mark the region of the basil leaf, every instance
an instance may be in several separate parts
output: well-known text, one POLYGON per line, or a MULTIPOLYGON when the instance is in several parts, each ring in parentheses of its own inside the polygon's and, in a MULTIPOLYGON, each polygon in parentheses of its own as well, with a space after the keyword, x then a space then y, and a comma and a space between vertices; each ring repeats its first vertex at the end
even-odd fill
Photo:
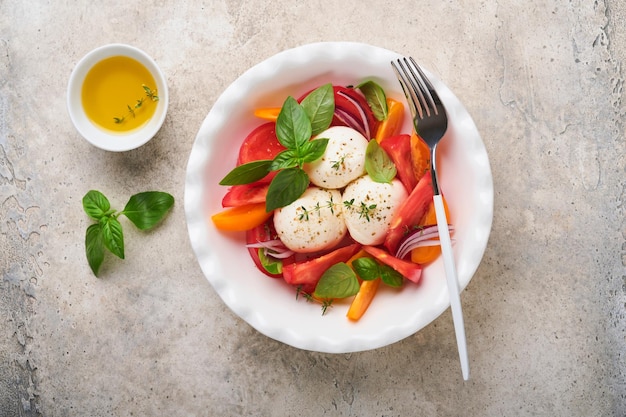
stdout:
POLYGON ((366 149, 365 167, 368 174, 372 179, 373 181, 381 183, 389 183, 396 177, 397 170, 394 164, 384 149, 380 146, 376 140, 370 140, 366 149))
POLYGON ((355 259, 352 263, 352 266, 357 274, 361 279, 366 281, 373 280, 381 276, 379 265, 373 258, 365 257, 355 259))
POLYGON ((325 298, 345 298, 356 294, 359 290, 359 282, 353 270, 343 261, 332 266, 327 270, 323 274, 316 286, 313 296, 324 299, 325 298))
POLYGON ((105 217, 100 220, 100 225, 105 247, 111 251, 115 255, 124 260, 124 244, 122 227, 120 223, 116 218, 110 217, 105 217))
POLYGON ((95 276, 97 276, 101 265, 104 259, 104 241, 102 229, 100 224, 96 223, 89 226, 86 231, 85 242, 86 256, 90 267, 95 276))
POLYGON ((329 139, 325 138, 320 138, 309 141, 304 148, 305 152, 301 159, 303 163, 307 163, 316 161, 324 155, 329 139))
POLYGON ((142 230, 148 230, 157 224, 174 204, 174 196, 164 192, 150 191, 136 194, 131 197, 122 212, 135 226, 142 230))
POLYGON ((288 149, 281 152, 275 156, 274 160, 271 161, 270 168, 271 171, 275 171, 281 169, 296 167, 299 165, 297 156, 293 150, 288 149))
POLYGON ((82 200, 83 207, 88 216, 95 220, 99 220, 109 212, 110 208, 110 204, 108 200, 101 192, 95 190, 91 190, 86 193, 82 200))
POLYGON ((232 170, 220 181, 219 185, 239 185, 252 183, 263 178, 269 173, 272 160, 259 160, 243 164, 238 166, 232 170))
POLYGON ((305 111, 310 121, 312 129, 312 135, 316 135, 327 129, 332 121, 335 109, 334 92, 332 84, 328 83, 317 88, 310 93, 302 100, 301 105, 305 111))
POLYGON ((310 182, 309 178, 305 171, 300 168, 295 167, 279 171, 269 186, 266 201, 266 211, 269 212, 275 209, 289 205, 300 197, 307 188, 310 182))
POLYGON ((276 123, 276 133, 278 141, 284 146, 289 149, 295 150, 298 155, 300 155, 299 149, 304 143, 308 142, 311 137, 311 123, 305 111, 293 97, 289 96, 285 101, 278 116, 276 123))
POLYGON ((364 95, 368 104, 377 120, 382 121, 386 119, 388 115, 388 107, 385 93, 382 87, 374 81, 366 81, 356 86, 364 95))
POLYGON ((382 263, 379 267, 380 272, 380 276, 383 282, 390 287, 397 288, 401 287, 404 281, 404 277, 398 272, 391 267, 382 263))
POLYGON ((259 259, 264 269, 271 274, 281 274, 283 265, 282 261, 276 260, 267 256, 265 249, 259 247, 258 252, 259 259))

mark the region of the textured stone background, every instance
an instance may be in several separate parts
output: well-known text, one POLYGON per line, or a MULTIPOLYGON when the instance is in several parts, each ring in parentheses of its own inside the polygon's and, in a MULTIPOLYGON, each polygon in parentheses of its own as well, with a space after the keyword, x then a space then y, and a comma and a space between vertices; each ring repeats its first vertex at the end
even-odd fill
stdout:
POLYGON ((231 0, 134 2, 42 1, 0 0, 0 383, 0 416, 350 416, 626 416, 626 167, 624 129, 624 64, 626 60, 626 3, 620 0, 592 1, 382 1, 376 2, 231 0), (257 333, 227 309, 202 275, 188 242, 182 201, 186 163, 197 130, 219 94, 247 68, 283 49, 323 40, 357 40, 415 56, 440 76, 465 104, 481 132, 491 159, 495 190, 495 214, 491 238, 483 262, 463 296, 473 379, 462 383, 449 311, 411 338, 375 351, 340 356, 299 351, 257 333), (171 95, 169 116, 157 137, 143 148, 120 154, 101 152, 80 139, 64 108, 67 82, 75 63, 91 49, 110 42, 130 43, 152 54, 167 76, 171 95), (101 280, 93 277, 84 259, 83 238, 88 221, 81 208, 81 197, 91 188, 103 191, 119 207, 131 194, 148 189, 168 190, 178 201, 172 213, 158 229, 146 235, 127 229, 127 258, 123 263, 108 257, 101 280))

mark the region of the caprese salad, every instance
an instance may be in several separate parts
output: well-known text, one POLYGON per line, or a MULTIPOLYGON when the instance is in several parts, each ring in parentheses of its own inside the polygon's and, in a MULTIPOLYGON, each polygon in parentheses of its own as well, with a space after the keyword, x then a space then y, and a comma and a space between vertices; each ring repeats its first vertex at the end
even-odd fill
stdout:
POLYGON ((298 98, 287 97, 281 107, 256 109, 255 115, 266 120, 247 136, 240 147, 236 166, 219 183, 228 187, 222 200, 223 211, 212 215, 213 225, 225 232, 245 232, 248 251, 257 268, 267 276, 282 279, 307 300, 321 302, 324 313, 334 300, 353 297, 347 315, 352 320, 357 320, 364 314, 381 283, 398 288, 407 280, 418 283, 421 277, 422 266, 439 256, 440 251, 432 197, 429 149, 416 133, 401 133, 404 114, 404 104, 388 97, 376 82, 368 80, 355 86, 322 85, 298 98))

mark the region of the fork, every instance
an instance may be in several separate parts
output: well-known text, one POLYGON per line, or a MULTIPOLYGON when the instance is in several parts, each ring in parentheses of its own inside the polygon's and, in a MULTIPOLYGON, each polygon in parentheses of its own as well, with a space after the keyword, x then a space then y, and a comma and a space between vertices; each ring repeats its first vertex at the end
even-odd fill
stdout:
POLYGON ((391 63, 409 104, 415 130, 428 146, 430 150, 432 184, 434 193, 433 197, 448 289, 462 372, 464 380, 469 380, 469 364, 460 294, 456 268, 453 256, 449 228, 441 193, 439 188, 436 165, 436 153, 437 147, 447 130, 448 120, 445 108, 433 86, 422 70, 412 57, 399 59, 391 63))

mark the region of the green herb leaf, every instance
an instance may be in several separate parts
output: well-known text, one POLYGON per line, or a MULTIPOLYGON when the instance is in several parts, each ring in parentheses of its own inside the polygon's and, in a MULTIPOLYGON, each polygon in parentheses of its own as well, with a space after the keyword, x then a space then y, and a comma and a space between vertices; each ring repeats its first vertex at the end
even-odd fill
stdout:
POLYGON ((310 182, 309 178, 305 171, 297 167, 280 170, 270 184, 267 195, 266 204, 266 211, 269 212, 275 209, 289 205, 300 197, 304 193, 310 182))
POLYGON ((390 287, 397 288, 401 287, 404 281, 404 277, 398 272, 389 266, 384 264, 380 264, 379 267, 380 272, 380 276, 383 282, 390 287))
POLYGON ((367 257, 363 257, 353 260, 352 266, 359 277, 363 280, 373 280, 380 277, 383 282, 390 287, 397 288, 401 287, 404 281, 404 277, 398 272, 389 266, 378 262, 375 259, 367 257))
POLYGON ((277 138, 282 145, 289 149, 295 150, 297 155, 301 156, 300 149, 304 144, 310 140, 312 130, 310 121, 305 111, 293 97, 289 96, 285 101, 278 116, 276 124, 276 132, 277 138))
POLYGON ((110 204, 108 200, 101 192, 95 190, 91 190, 86 193, 82 200, 83 207, 88 216, 96 220, 100 220, 104 216, 109 214, 110 204))
POLYGON ((85 242, 86 256, 90 267, 96 277, 97 277, 101 265, 104 259, 104 249, 105 249, 102 229, 99 223, 96 223, 89 226, 86 231, 85 242))
POLYGON ((265 249, 259 247, 258 252, 259 259, 264 269, 271 274, 282 274, 282 268, 283 264, 281 260, 276 260, 267 256, 265 249))
POLYGON ((121 213, 125 215, 135 226, 142 230, 147 230, 155 226, 164 216, 174 204, 174 197, 168 193, 155 191, 149 191, 136 194, 132 196, 121 213))
POLYGON ((352 263, 352 266, 359 277, 363 280, 373 280, 380 277, 379 265, 373 258, 365 257, 355 259, 352 263))
POLYGON ((370 140, 366 149, 365 167, 368 174, 372 179, 373 181, 381 183, 389 183, 396 177, 397 170, 394 164, 384 149, 380 147, 376 140, 370 140))
POLYGON ((386 119, 388 115, 388 109, 385 92, 380 85, 373 81, 366 81, 356 86, 364 95, 374 115, 378 121, 382 121, 386 119))
POLYGON ((104 217, 100 220, 99 225, 101 228, 103 239, 105 247, 115 255, 124 260, 124 244, 122 227, 120 223, 116 218, 110 217, 104 217))
POLYGON ((346 263, 341 262, 332 266, 323 274, 318 283, 313 294, 315 297, 322 298, 345 298, 356 294, 359 290, 359 283, 355 273, 346 263))
POLYGON ((310 93, 302 100, 301 105, 305 111, 310 121, 312 130, 312 135, 316 135, 327 129, 332 121, 335 108, 333 84, 328 83, 317 88, 310 93))
POLYGON ((276 171, 282 169, 297 167, 299 166, 299 161, 295 151, 290 149, 288 149, 281 152, 271 161, 270 168, 271 171, 276 171))
POLYGON ((324 155, 329 139, 327 138, 320 138, 309 141, 303 148, 304 150, 304 154, 301 159, 303 163, 308 163, 316 161, 324 155))
POLYGON ((219 185, 239 185, 251 183, 261 179, 269 173, 272 160, 259 160, 243 164, 238 166, 232 170, 220 181, 219 185))

